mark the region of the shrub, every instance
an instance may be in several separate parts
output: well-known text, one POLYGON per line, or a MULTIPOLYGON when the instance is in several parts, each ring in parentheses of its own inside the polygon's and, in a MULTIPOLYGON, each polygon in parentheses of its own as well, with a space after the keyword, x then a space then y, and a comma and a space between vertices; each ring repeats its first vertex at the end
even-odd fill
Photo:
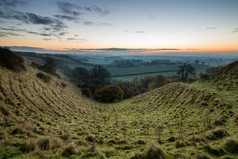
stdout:
POLYGON ((42 80, 47 83, 50 81, 50 76, 40 72, 35 75, 42 80))
POLYGON ((207 80, 209 78, 209 74, 204 73, 200 73, 200 79, 205 80, 207 80))
POLYGON ((226 151, 233 154, 238 154, 238 141, 233 139, 228 139, 224 142, 223 146, 226 151))
POLYGON ((82 95, 83 95, 89 98, 92 98, 91 90, 88 88, 83 88, 82 91, 82 95))
POLYGON ((124 93, 120 87, 113 85, 109 85, 104 87, 103 88, 98 90, 95 94, 95 99, 103 102, 112 102, 117 99, 122 99, 124 95, 124 93))
POLYGON ((4 67, 11 70, 18 72, 23 70, 27 70, 26 69, 24 65, 24 59, 21 57, 17 55, 7 48, 1 48, 0 46, 0 66, 4 67))

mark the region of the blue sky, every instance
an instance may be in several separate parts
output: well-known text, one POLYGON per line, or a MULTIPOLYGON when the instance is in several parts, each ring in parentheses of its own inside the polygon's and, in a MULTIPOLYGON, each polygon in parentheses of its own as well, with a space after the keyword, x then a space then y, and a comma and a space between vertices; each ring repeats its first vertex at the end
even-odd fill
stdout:
POLYGON ((43 0, 0 0, 0 46, 18 46, 18 49, 23 48, 33 49, 35 48, 48 50, 81 51, 100 51, 105 48, 125 48, 133 52, 139 52, 152 53, 173 51, 182 52, 238 52, 238 0, 137 0, 43 0))

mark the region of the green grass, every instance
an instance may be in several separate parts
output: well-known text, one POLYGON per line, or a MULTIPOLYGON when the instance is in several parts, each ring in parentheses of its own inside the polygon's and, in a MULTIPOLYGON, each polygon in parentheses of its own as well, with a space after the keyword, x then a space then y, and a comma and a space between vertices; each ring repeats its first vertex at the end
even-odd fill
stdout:
MULTIPOLYGON (((205 81, 198 81, 192 84, 176 83, 169 84, 157 89, 124 101, 110 104, 97 103, 84 98, 76 87, 65 81, 52 76, 50 82, 46 83, 35 76, 39 71, 27 66, 27 72, 20 74, 9 71, 0 67, 0 156, 4 156, 20 158, 121 158, 147 158, 155 156, 161 153, 164 158, 224 158, 229 156, 237 159, 236 147, 238 135, 237 89, 230 90, 217 88, 212 79, 205 81), (67 87, 62 87, 61 83, 65 83, 67 87), (150 146, 152 142, 155 146, 150 146)), ((229 76, 224 80, 230 80, 229 76)))

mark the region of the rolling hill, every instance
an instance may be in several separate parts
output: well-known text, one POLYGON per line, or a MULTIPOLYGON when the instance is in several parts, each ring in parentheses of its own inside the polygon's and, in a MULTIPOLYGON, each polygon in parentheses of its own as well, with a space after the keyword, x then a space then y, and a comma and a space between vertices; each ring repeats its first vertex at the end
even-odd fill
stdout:
POLYGON ((197 81, 192 84, 176 83, 172 83, 157 89, 124 101, 110 104, 97 103, 82 96, 79 90, 72 84, 64 80, 51 76, 50 81, 46 82, 36 76, 41 71, 26 65, 27 71, 19 73, 13 72, 1 67, 0 74, 0 158, 118 158, 228 158, 238 158, 237 150, 238 144, 238 101, 237 74, 238 63, 236 62, 222 68, 208 77, 208 80, 201 80, 197 81))

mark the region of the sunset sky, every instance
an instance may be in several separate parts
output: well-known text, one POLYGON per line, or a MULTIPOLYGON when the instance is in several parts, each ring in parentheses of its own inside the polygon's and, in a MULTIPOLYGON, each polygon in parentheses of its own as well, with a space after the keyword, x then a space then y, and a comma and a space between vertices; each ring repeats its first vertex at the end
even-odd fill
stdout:
POLYGON ((238 53, 238 0, 66 0, 0 0, 0 46, 18 46, 13 48, 17 50, 37 51, 52 50, 62 50, 70 52, 131 52, 146 53, 169 52, 224 52, 233 52, 238 53))

